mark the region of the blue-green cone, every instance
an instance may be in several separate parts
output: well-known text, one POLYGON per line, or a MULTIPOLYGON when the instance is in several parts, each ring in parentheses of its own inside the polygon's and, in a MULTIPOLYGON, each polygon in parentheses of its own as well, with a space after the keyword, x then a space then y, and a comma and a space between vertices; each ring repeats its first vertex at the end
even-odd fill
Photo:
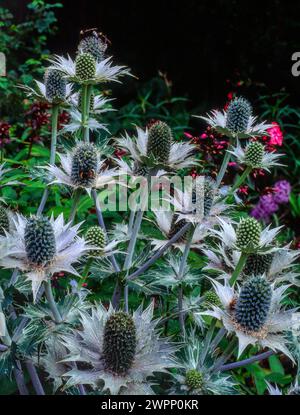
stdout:
POLYGON ((58 103, 65 100, 66 96, 66 81, 63 77, 62 73, 59 71, 55 69, 48 69, 45 73, 44 81, 45 83, 45 91, 47 100, 52 103, 58 103))
POLYGON ((245 151, 245 163, 253 168, 258 168, 262 163, 263 158, 265 149, 263 144, 257 141, 253 142, 250 142, 247 147, 245 151))
POLYGON ((262 255, 258 254, 250 254, 247 258, 246 263, 243 269, 243 274, 246 276, 267 274, 269 270, 274 256, 273 253, 269 253, 271 254, 266 254, 262 255))
POLYGON ((105 57, 105 52, 107 48, 107 44, 98 36, 90 35, 81 40, 78 46, 78 49, 79 53, 88 53, 92 55, 97 62, 98 62, 102 61, 105 57))
POLYGON ((136 328, 132 317, 128 314, 120 311, 121 312, 116 312, 109 317, 105 325, 104 333, 103 348, 104 365, 106 369, 118 375, 125 375, 131 367, 134 360, 137 343, 136 336, 136 328))
POLYGON ((164 163, 168 163, 171 148, 171 144, 173 139, 172 136, 172 132, 170 128, 165 122, 157 121, 150 127, 148 137, 147 149, 147 153, 148 157, 153 157, 156 162, 164 163))
POLYGON ((52 260, 56 252, 56 244, 54 232, 53 228, 50 222, 47 218, 43 217, 31 217, 27 222, 25 229, 24 237, 25 245, 25 249, 29 262, 30 262, 36 265, 43 265, 52 260))
POLYGON ((237 228, 236 234, 237 238, 236 241, 236 245, 240 251, 249 253, 253 253, 259 247, 261 231, 261 226, 257 220, 253 218, 249 217, 248 218, 242 219, 239 224, 237 228))
POLYGON ((92 144, 88 143, 84 143, 77 146, 73 154, 72 161, 72 165, 71 178, 74 185, 81 187, 92 187, 98 170, 98 156, 96 147, 92 144))
POLYGON ((89 53, 82 53, 77 55, 75 63, 75 72, 77 79, 78 77, 80 81, 87 81, 95 77, 96 71, 96 61, 94 57, 89 53))
POLYGON ((246 131, 248 126, 249 121, 252 114, 252 108, 250 103, 246 99, 239 97, 232 100, 228 106, 227 110, 227 114, 226 127, 233 133, 242 133, 246 131))
POLYGON ((265 323, 267 319, 270 308, 272 294, 272 290, 270 284, 265 278, 258 276, 252 278, 243 285, 235 309, 235 319, 243 328, 249 331, 257 331, 261 329, 265 323))

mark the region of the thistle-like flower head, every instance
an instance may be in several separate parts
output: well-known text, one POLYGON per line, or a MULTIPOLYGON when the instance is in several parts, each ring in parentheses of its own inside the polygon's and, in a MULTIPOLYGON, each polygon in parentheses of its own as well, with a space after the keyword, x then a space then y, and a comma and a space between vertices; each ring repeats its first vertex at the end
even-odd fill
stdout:
POLYGON ((241 355, 248 345, 258 345, 263 348, 267 347, 274 351, 278 350, 285 354, 292 360, 294 360, 292 355, 287 346, 289 342, 286 337, 287 332, 292 330, 299 314, 295 309, 286 310, 281 304, 283 299, 287 294, 288 285, 282 285, 276 288, 267 281, 264 276, 254 276, 250 280, 246 281, 242 287, 237 289, 237 291, 226 282, 222 284, 215 280, 211 280, 213 285, 222 305, 221 307, 212 305, 210 310, 201 312, 201 315, 209 315, 221 320, 228 333, 235 333, 239 342, 238 356, 241 355))
POLYGON ((228 105, 227 110, 222 111, 214 110, 206 117, 200 116, 200 118, 204 120, 213 128, 218 132, 229 137, 240 138, 240 139, 245 138, 267 135, 267 130, 273 125, 262 122, 257 124, 257 117, 252 116, 252 108, 250 103, 245 99, 241 97, 237 97, 228 105))
POLYGON ((73 274, 78 275, 77 271, 73 268, 72 264, 78 262, 80 258, 89 248, 84 239, 77 235, 80 224, 73 226, 69 223, 64 225, 63 215, 59 215, 57 219, 38 216, 34 216, 28 219, 18 215, 12 219, 12 229, 4 236, 0 236, 1 254, 0 264, 5 268, 17 268, 24 272, 28 280, 32 281, 32 287, 34 299, 42 282, 46 280, 56 272, 65 271, 73 274))
POLYGON ((64 184, 73 188, 83 188, 90 194, 92 188, 100 188, 110 183, 114 183, 115 181, 114 177, 117 173, 115 169, 104 168, 105 162, 100 160, 100 154, 96 146, 90 143, 79 143, 73 150, 68 152, 65 154, 59 154, 62 167, 61 169, 53 165, 49 165, 45 167, 49 172, 52 179, 52 183, 57 183, 64 184))
POLYGON ((187 168, 198 164, 193 154, 196 149, 195 145, 188 143, 176 142, 173 140, 171 130, 167 124, 157 120, 149 129, 143 130, 137 126, 137 137, 130 137, 127 132, 125 137, 118 139, 117 144, 120 148, 128 153, 131 159, 129 163, 119 159, 114 159, 123 170, 132 175, 137 176, 141 171, 142 175, 152 169, 156 170, 161 169, 154 175, 158 175, 165 170, 175 172, 182 168, 187 168))
POLYGON ((102 254, 104 252, 106 244, 106 235, 102 228, 99 226, 93 226, 88 229, 88 230, 86 234, 86 239, 90 244, 91 245, 97 249, 95 249, 90 251, 89 254, 91 256, 98 256, 102 254))
POLYGON ((52 69, 47 69, 45 73, 44 81, 45 87, 45 95, 47 100, 52 103, 60 103, 65 101, 67 96, 67 84, 65 79, 60 71, 52 69))
POLYGON ((159 338, 156 329, 157 321, 152 321, 153 313, 153 303, 144 312, 140 306, 132 315, 114 310, 111 306, 108 311, 101 305, 91 310, 91 314, 85 312, 81 313, 82 331, 74 330, 72 335, 63 336, 63 343, 69 351, 69 355, 66 360, 78 363, 82 362, 88 364, 69 371, 64 375, 68 378, 66 387, 81 384, 91 385, 96 390, 113 394, 128 394, 153 393, 147 378, 155 372, 163 372, 167 368, 176 366, 172 356, 177 348, 166 340, 159 338))
POLYGON ((78 52, 81 53, 90 53, 94 58, 97 62, 99 62, 103 60, 105 56, 105 52, 107 48, 107 43, 102 40, 101 37, 92 34, 83 38, 80 42, 78 46, 78 52))
POLYGON ((241 252, 245 252, 249 253, 254 252, 258 249, 260 241, 261 233, 261 226, 257 220, 253 218, 249 217, 248 218, 242 219, 238 225, 236 233, 236 246, 241 252))
POLYGON ((81 53, 77 55, 75 63, 75 75, 79 80, 81 82, 88 81, 94 78, 94 77, 96 73, 96 61, 94 57, 89 53, 81 53))

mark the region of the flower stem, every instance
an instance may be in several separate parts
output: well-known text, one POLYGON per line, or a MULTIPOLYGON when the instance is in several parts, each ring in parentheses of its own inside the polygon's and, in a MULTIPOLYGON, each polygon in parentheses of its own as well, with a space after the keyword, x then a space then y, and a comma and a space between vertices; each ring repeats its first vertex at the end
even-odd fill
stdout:
POLYGON ((48 302, 55 321, 58 324, 62 322, 62 318, 59 312, 53 296, 52 288, 51 287, 51 283, 47 281, 45 281, 44 284, 45 290, 45 294, 48 302))
POLYGON ((223 159, 223 161, 218 174, 216 181, 216 186, 218 187, 220 186, 226 172, 228 166, 229 160, 230 162, 231 154, 228 150, 232 143, 232 141, 230 138, 228 145, 228 149, 227 149, 223 159))
POLYGON ((275 352, 271 350, 266 352, 265 352, 237 362, 230 363, 226 365, 222 365, 219 369, 219 371, 225 371, 234 369, 251 364, 255 362, 260 361, 266 359, 274 354, 275 354, 275 352))
POLYGON ((82 287, 85 283, 88 277, 89 273, 89 271, 94 260, 93 256, 92 258, 91 256, 87 261, 82 273, 82 281, 80 281, 82 287))
POLYGON ((19 361, 17 361, 15 366, 13 370, 15 379, 17 384, 17 385, 20 395, 29 395, 29 393, 25 382, 24 377, 23 371, 21 365, 19 361))
POLYGON ((37 395, 45 395, 45 392, 42 385, 40 380, 36 369, 32 362, 28 361, 25 364, 28 372, 31 379, 31 381, 37 395))
MULTIPOLYGON (((189 254, 194 232, 194 228, 191 228, 189 232, 188 233, 188 238, 186 243, 185 248, 181 261, 179 269, 179 277, 182 281, 184 274, 188 256, 189 254)), ((179 322, 181 333, 184 337, 185 333, 184 319, 183 304, 183 288, 181 283, 179 288, 178 295, 178 304, 179 318, 179 322)))
POLYGON ((220 367, 230 358, 236 346, 236 339, 234 336, 229 342, 224 352, 216 361, 212 369, 214 372, 219 371, 220 367))
POLYGON ((241 273, 247 260, 248 256, 248 254, 241 252, 240 258, 230 279, 229 282, 230 285, 233 286, 241 273))
POLYGON ((243 184, 245 180, 251 172, 252 171, 252 167, 248 165, 242 174, 238 179, 234 185, 233 186, 228 196, 232 195, 235 191, 236 190, 243 184))
POLYGON ((53 165, 55 164, 56 149, 57 143, 57 134, 58 124, 59 106, 57 105, 53 105, 52 109, 51 124, 51 141, 50 160, 50 164, 53 165))
POLYGON ((76 189, 73 195, 73 201, 71 210, 69 220, 70 223, 73 223, 76 215, 77 210, 81 195, 81 189, 76 189))

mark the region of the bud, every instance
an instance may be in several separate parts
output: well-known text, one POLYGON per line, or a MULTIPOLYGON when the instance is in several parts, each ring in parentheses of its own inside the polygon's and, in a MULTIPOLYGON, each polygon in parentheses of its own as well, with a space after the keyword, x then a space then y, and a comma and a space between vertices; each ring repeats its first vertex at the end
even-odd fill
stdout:
POLYGON ((56 252, 56 243, 55 238, 54 231, 50 222, 47 218, 43 217, 31 217, 27 222, 24 233, 25 249, 27 256, 28 260, 35 265, 44 265, 48 262, 52 260, 56 252))
POLYGON ((147 153, 148 157, 152 157, 158 162, 164 163, 168 162, 170 153, 171 145, 173 139, 171 130, 169 126, 165 123, 160 121, 156 121, 150 128, 149 131, 147 149, 147 153))
POLYGON ((93 186, 98 169, 98 156, 96 147, 92 144, 88 143, 84 143, 78 145, 75 149, 72 159, 72 163, 71 178, 74 185, 82 187, 91 187, 93 186))
POLYGON ((253 141, 255 142, 250 142, 247 147, 245 153, 245 163, 253 168, 256 168, 261 166, 264 154, 264 145, 257 141, 253 141))
POLYGON ((252 108, 250 103, 246 99, 242 98, 236 98, 232 101, 231 101, 227 109, 227 113, 226 126, 232 133, 242 133, 246 131, 252 114, 252 108))
POLYGON ((261 329, 265 323, 267 319, 270 308, 272 294, 272 290, 270 285, 263 277, 257 276, 252 278, 243 285, 235 309, 235 319, 243 328, 249 331, 257 331, 261 329))
POLYGON ((116 312, 110 316, 106 322, 104 330, 103 350, 104 364, 106 369, 118 375, 125 375, 131 367, 133 363, 137 344, 136 335, 136 329, 135 324, 132 318, 129 314, 122 312, 116 312))
POLYGON ((80 81, 87 81, 93 78, 94 78, 96 71, 96 62, 94 57, 89 53, 82 53, 78 55, 77 55, 75 63, 75 72, 80 81))
POLYGON ((237 236, 236 245, 240 251, 245 252, 251 253, 259 247, 261 231, 261 226, 257 220, 253 218, 247 218, 241 220, 237 228, 236 234, 237 236))
POLYGON ((52 103, 64 101, 66 97, 66 81, 63 77, 62 73, 59 71, 55 69, 48 69, 45 73, 44 79, 45 85, 45 94, 48 101, 52 103))
POLYGON ((93 246, 98 248, 98 249, 90 251, 89 250, 89 255, 94 256, 99 256, 102 254, 105 247, 106 240, 106 236, 103 230, 100 226, 94 226, 90 228, 89 229, 86 234, 86 240, 93 246))
POLYGON ((192 369, 188 371, 187 370, 186 375, 185 382, 189 389, 193 390, 202 388, 204 383, 203 378, 203 374, 195 369, 192 369))

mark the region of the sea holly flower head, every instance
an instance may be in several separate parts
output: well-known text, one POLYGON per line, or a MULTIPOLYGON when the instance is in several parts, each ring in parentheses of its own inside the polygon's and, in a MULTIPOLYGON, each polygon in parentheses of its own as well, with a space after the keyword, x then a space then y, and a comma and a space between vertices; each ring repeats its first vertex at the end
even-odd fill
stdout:
POLYGON ((128 153, 131 159, 129 164, 122 159, 115 159, 116 163, 125 171, 133 175, 137 175, 145 169, 146 173, 153 169, 156 171, 155 175, 158 175, 157 171, 166 170, 174 172, 182 168, 188 168, 197 164, 196 160, 193 155, 197 146, 190 143, 175 142, 172 137, 172 133, 169 127, 165 123, 158 121, 153 124, 149 129, 143 130, 137 126, 137 137, 130 137, 127 132, 125 137, 118 139, 117 144, 120 148, 128 153))
POLYGON ((79 262, 80 258, 89 250, 89 247, 83 238, 78 236, 78 230, 81 224, 73 225, 64 223, 63 215, 61 213, 55 220, 53 216, 49 219, 42 216, 33 216, 27 219, 19 214, 12 218, 13 225, 11 231, 5 233, 5 236, 0 236, 0 246, 2 242, 0 265, 5 268, 17 268, 24 273, 26 277, 32 284, 33 295, 35 300, 39 288, 43 281, 48 281, 51 276, 56 272, 65 271, 75 275, 79 275, 72 264, 79 262))
POLYGON ((67 380, 66 387, 81 384, 91 385, 95 390, 112 394, 152 394, 151 383, 147 378, 155 372, 163 372, 168 368, 175 367, 174 354, 177 348, 166 339, 160 339, 156 328, 158 321, 153 320, 153 306, 152 302, 144 312, 140 306, 132 315, 119 311, 115 311, 111 306, 107 311, 101 304, 92 309, 90 313, 86 312, 81 313, 82 330, 73 330, 72 334, 63 336, 63 343, 70 353, 64 361, 76 362, 79 366, 65 373, 67 380))
POLYGON ((229 333, 233 333, 237 336, 239 344, 238 349, 238 356, 239 358, 248 345, 258 345, 262 348, 267 347, 275 351, 280 351, 294 361, 293 357, 287 346, 289 343, 285 336, 293 327, 293 317, 296 313, 296 309, 285 310, 281 304, 286 294, 289 285, 282 285, 277 288, 267 282, 264 276, 254 276, 243 284, 237 291, 226 282, 224 285, 215 280, 211 280, 213 286, 221 302, 222 307, 214 306, 209 310, 201 312, 202 315, 209 315, 222 321, 224 327, 229 333))
POLYGON ((265 122, 257 123, 257 117, 252 116, 252 108, 248 101, 240 97, 238 97, 231 101, 226 110, 222 111, 214 110, 206 117, 201 116, 197 117, 204 120, 214 129, 219 133, 226 135, 227 137, 240 138, 240 139, 258 136, 266 135, 267 130, 271 127, 271 124, 266 124, 265 122))
POLYGON ((86 35, 80 41, 78 47, 78 53, 90 53, 94 58, 97 62, 98 62, 102 61, 105 57, 105 53, 108 45, 106 41, 104 41, 102 37, 98 35, 97 31, 93 31, 93 32, 86 35))
POLYGON ((61 162, 62 168, 53 165, 49 165, 45 167, 48 171, 52 179, 51 183, 58 183, 66 185, 76 189, 81 188, 86 190, 90 195, 92 188, 97 189, 111 183, 115 183, 114 177, 117 173, 115 169, 104 168, 105 161, 101 161, 99 152, 96 146, 90 143, 80 143, 71 151, 69 151, 65 154, 58 154, 61 162))
POLYGON ((243 165, 251 167, 253 169, 261 169, 270 172, 270 168, 277 166, 282 166, 282 164, 278 163, 278 159, 284 155, 278 153, 270 152, 265 151, 264 145, 258 141, 252 141, 247 145, 245 149, 242 148, 239 141, 238 141, 236 146, 233 150, 229 150, 230 153, 234 155, 238 162, 243 165))

